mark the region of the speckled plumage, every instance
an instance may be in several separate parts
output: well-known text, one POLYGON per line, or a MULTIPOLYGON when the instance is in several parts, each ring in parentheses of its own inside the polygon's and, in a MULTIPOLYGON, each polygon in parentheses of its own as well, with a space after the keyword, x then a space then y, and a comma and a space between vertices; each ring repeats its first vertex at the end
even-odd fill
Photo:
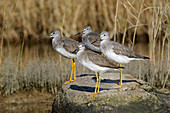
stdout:
POLYGON ((101 52, 100 49, 100 40, 99 40, 100 38, 100 34, 92 31, 92 30, 90 26, 84 26, 83 29, 82 41, 85 45, 86 47, 92 50, 97 52, 101 52))
POLYGON ((105 58, 105 57, 94 52, 93 51, 87 50, 88 51, 84 51, 82 54, 83 59, 84 57, 88 57, 90 61, 94 62, 93 63, 102 67, 114 68, 118 69, 118 65, 117 65, 112 62, 111 62, 105 58))
POLYGON ((95 46, 100 47, 100 41, 98 39, 100 38, 100 34, 95 32, 91 32, 87 34, 83 37, 82 38, 83 43, 86 42, 84 41, 88 39, 92 45, 93 44, 95 46))
MULTIPOLYGON (((121 63, 128 63, 133 60, 141 60, 150 59, 147 57, 145 57, 136 53, 130 49, 123 45, 119 43, 112 41, 110 41, 110 39, 109 32, 105 31, 104 31, 100 33, 100 37, 102 41, 101 40, 100 47, 101 51, 109 60, 114 61, 118 63, 120 63, 120 67, 121 65, 121 63)), ((121 88, 122 86, 122 69, 120 69, 120 81, 118 86, 114 87, 115 88, 121 88)))
POLYGON ((79 42, 70 38, 64 37, 63 38, 59 32, 59 35, 58 36, 53 38, 52 41, 52 45, 53 47, 58 53, 67 58, 76 58, 76 53, 77 45, 79 42))
POLYGON ((76 57, 77 44, 80 42, 77 42, 77 41, 70 38, 64 37, 62 37, 60 31, 58 30, 53 30, 49 36, 43 39, 50 38, 52 38, 52 46, 54 50, 55 50, 61 55, 66 58, 67 58, 71 59, 72 65, 71 73, 70 78, 70 80, 63 84, 63 85, 67 84, 71 82, 74 82, 76 79, 76 64, 74 60, 76 57), (72 76, 74 70, 74 79, 72 79, 72 76))
POLYGON ((111 41, 110 42, 109 33, 105 31, 103 31, 100 36, 100 37, 102 40, 100 44, 100 48, 103 54, 109 59, 115 61, 119 63, 127 63, 133 60, 140 60, 149 59, 148 57, 144 57, 144 56, 138 54, 124 45, 121 44, 117 42, 111 41))
POLYGON ((107 51, 108 50, 112 49, 112 51, 113 51, 118 55, 122 55, 126 56, 130 58, 144 58, 144 56, 138 54, 133 51, 124 45, 121 44, 117 42, 111 41, 107 41, 107 43, 106 41, 104 45, 102 45, 102 48, 107 51))
POLYGON ((63 48, 67 50, 67 51, 71 53, 75 53, 76 48, 77 50, 77 45, 79 42, 70 38, 64 37, 62 37, 60 41, 59 39, 57 43, 56 41, 53 43, 54 47, 58 47, 63 46, 63 48))
POLYGON ((77 58, 78 62, 87 68, 93 71, 97 72, 101 73, 99 72, 104 72, 108 70, 116 70, 118 71, 120 67, 112 62, 111 62, 103 56, 95 52, 88 50, 85 49, 85 47, 82 47, 77 54, 77 58))

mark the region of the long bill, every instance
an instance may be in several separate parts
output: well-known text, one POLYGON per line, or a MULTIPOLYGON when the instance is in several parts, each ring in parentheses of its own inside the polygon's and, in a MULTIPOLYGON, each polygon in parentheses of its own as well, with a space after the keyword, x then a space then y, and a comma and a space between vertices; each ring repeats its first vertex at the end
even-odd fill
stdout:
POLYGON ((83 31, 80 32, 74 35, 75 36, 77 36, 83 33, 83 31))
POLYGON ((42 41, 50 37, 50 35, 44 38, 40 39, 40 41, 42 41))
POLYGON ((79 47, 77 47, 73 52, 73 53, 77 53, 79 51, 79 47))
POLYGON ((96 40, 92 42, 92 44, 98 41, 101 41, 101 39, 99 38, 97 39, 96 40))

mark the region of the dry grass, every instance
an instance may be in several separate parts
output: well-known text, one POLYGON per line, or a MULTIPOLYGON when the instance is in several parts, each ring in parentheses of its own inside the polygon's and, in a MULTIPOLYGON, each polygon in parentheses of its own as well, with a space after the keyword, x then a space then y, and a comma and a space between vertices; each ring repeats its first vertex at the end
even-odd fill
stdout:
POLYGON ((32 61, 34 62, 30 62, 26 68, 20 68, 20 71, 16 70, 16 66, 18 65, 12 64, 14 63, 9 64, 10 61, 4 61, 4 64, 2 65, 1 76, 1 85, 0 90, 1 88, 1 94, 10 94, 14 93, 19 90, 23 90, 25 91, 34 89, 34 88, 39 90, 42 91, 47 91, 53 93, 57 92, 57 90, 60 86, 64 79, 66 75, 64 75, 69 73, 69 71, 68 70, 64 72, 61 72, 58 68, 58 63, 50 62, 51 61, 41 62, 37 60, 32 61))
MULTIPOLYGON (((29 58, 27 51, 30 51, 24 46, 27 44, 34 48, 37 44, 41 45, 38 40, 48 34, 54 29, 61 29, 63 36, 72 37, 76 33, 82 30, 84 25, 91 25, 94 31, 99 32, 106 30, 110 32, 110 35, 113 40, 120 42, 126 45, 130 48, 134 49, 138 42, 145 39, 149 46, 149 54, 147 54, 150 58, 150 62, 148 63, 137 62, 132 65, 127 66, 127 72, 138 78, 148 81, 151 85, 163 88, 169 87, 168 83, 169 79, 170 65, 170 26, 170 4, 168 0, 156 1, 158 0, 119 0, 115 1, 109 0, 59 0, 23 0, 25 1, 17 0, 1 0, 0 5, 0 35, 1 39, 0 52, 0 67, 1 71, 0 76, 1 90, 5 93, 12 93, 20 89, 25 89, 38 88, 42 90, 47 90, 52 93, 56 92, 59 85, 57 85, 64 81, 63 74, 67 75, 70 71, 66 70, 67 65, 62 65, 58 68, 59 63, 43 60, 43 62, 39 62, 37 58, 32 62, 28 62, 26 67, 23 60, 29 58), (13 45, 16 46, 20 45, 15 58, 12 54, 12 49, 13 45), (134 71, 133 66, 140 68, 134 71), (16 61, 10 61, 13 57, 16 61), (57 76, 54 75, 58 72, 57 76), (8 49, 6 53, 5 49, 8 49)), ((40 45, 40 48, 36 49, 38 52, 42 50, 40 45)), ((48 54, 48 49, 45 53, 48 54)), ((61 59, 60 62, 64 62, 61 59)))
MULTIPOLYGON (((59 90, 63 83, 70 79, 69 78, 71 70, 71 61, 68 59, 62 58, 62 61, 61 63, 58 58, 59 57, 58 55, 56 56, 46 55, 45 57, 40 59, 41 58, 36 57, 31 60, 25 67, 23 66, 22 65, 22 59, 20 64, 19 68, 20 67, 18 70, 18 63, 14 62, 17 61, 17 57, 13 58, 5 58, 3 64, 1 65, 0 84, 0 94, 5 95, 15 93, 20 90, 21 91, 29 91, 34 89, 38 90, 42 92, 49 92, 53 94, 54 94, 59 90), (61 69, 60 67, 62 62, 62 70, 61 69)), ((78 65, 79 69, 77 69, 77 74, 86 73, 90 72, 77 64, 77 67, 78 65), (83 73, 82 71, 83 69, 83 73)))
POLYGON ((170 74, 168 70, 168 63, 166 58, 162 63, 163 63, 162 67, 158 66, 160 65, 156 65, 152 62, 142 61, 135 61, 130 63, 126 65, 125 64, 125 68, 124 73, 128 73, 132 75, 134 77, 138 79, 143 80, 147 82, 148 82, 148 84, 155 87, 159 89, 165 88, 170 89, 170 82, 167 81, 170 81, 170 77, 169 79, 168 77, 170 74))

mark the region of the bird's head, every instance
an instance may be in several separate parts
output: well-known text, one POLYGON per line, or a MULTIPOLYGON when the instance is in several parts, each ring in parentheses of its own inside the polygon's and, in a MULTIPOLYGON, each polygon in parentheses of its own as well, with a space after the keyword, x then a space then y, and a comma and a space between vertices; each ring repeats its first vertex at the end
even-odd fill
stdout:
POLYGON ((91 26, 84 26, 83 29, 83 34, 87 34, 91 32, 92 32, 92 30, 91 26))
POLYGON ((92 32, 92 30, 91 26, 84 26, 83 29, 84 30, 80 32, 75 35, 73 36, 75 36, 79 35, 83 33, 83 35, 85 35, 91 32, 92 32))
POLYGON ((110 40, 109 33, 110 32, 104 31, 100 33, 100 39, 103 40, 110 40))

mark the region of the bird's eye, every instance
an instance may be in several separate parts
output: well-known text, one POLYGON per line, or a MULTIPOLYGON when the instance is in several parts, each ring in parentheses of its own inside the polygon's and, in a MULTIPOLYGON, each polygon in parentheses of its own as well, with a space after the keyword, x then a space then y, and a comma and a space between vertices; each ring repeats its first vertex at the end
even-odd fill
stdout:
POLYGON ((105 37, 105 34, 104 35, 105 37))
POLYGON ((55 34, 54 31, 53 34, 55 34))

